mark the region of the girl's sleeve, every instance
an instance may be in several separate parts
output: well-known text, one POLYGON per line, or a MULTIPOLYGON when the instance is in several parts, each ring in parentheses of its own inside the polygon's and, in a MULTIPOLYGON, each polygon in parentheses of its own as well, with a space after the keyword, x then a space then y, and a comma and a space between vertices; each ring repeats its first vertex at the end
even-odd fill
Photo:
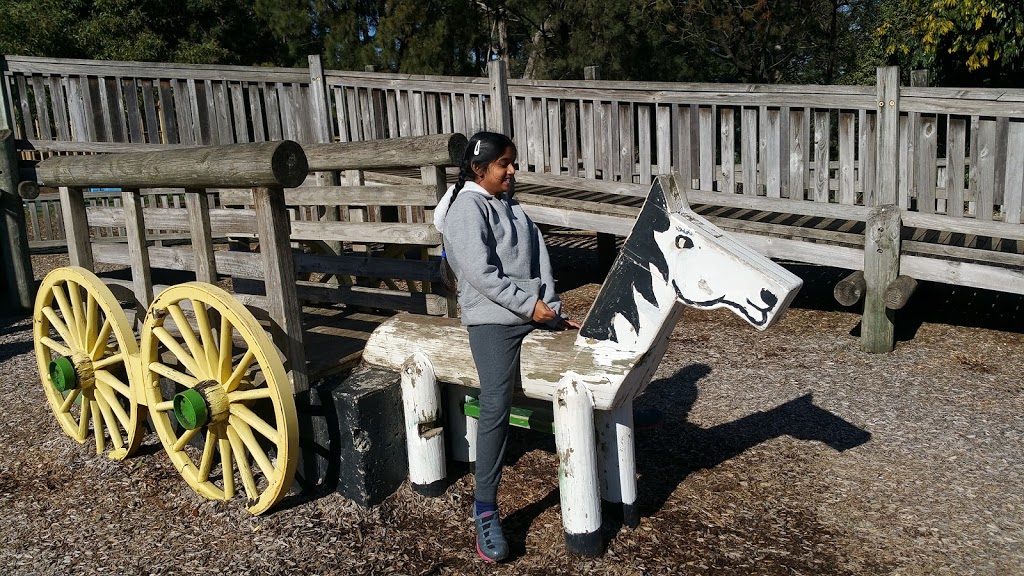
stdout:
POLYGON ((458 277, 460 282, 467 282, 480 293, 497 304, 526 318, 531 318, 538 296, 527 292, 518 287, 510 278, 501 273, 498 267, 491 262, 489 244, 490 240, 485 215, 481 206, 468 199, 461 201, 452 204, 448 214, 455 218, 447 222, 459 224, 446 226, 445 242, 454 249, 452 254, 458 267, 458 277))
POLYGON ((531 226, 534 231, 538 249, 539 268, 542 287, 541 296, 546 304, 555 311, 558 316, 547 324, 553 327, 557 325, 561 319, 561 301, 555 289, 555 281, 553 275, 553 271, 549 256, 543 236, 538 226, 531 221, 531 226))

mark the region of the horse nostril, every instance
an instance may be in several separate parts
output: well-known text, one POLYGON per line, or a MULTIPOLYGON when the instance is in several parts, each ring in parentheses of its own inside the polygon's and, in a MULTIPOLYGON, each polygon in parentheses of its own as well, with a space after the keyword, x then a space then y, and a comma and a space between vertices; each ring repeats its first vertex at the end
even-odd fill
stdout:
POLYGON ((679 235, 676 239, 675 244, 677 248, 683 249, 688 248, 693 248, 694 244, 692 240, 689 236, 683 235, 679 235))
POLYGON ((767 289, 762 288, 760 292, 760 296, 763 302, 769 306, 769 308, 774 308, 778 301, 778 299, 776 295, 767 289))

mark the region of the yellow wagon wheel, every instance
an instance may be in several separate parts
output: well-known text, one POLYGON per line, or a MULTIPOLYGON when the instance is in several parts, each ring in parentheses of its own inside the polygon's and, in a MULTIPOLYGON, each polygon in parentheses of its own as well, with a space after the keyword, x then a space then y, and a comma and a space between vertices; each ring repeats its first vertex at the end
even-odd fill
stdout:
POLYGON ((210 499, 229 500, 236 495, 236 476, 241 479, 250 512, 258 515, 276 504, 290 490, 296 467, 298 440, 296 409, 287 376, 276 349, 256 319, 233 296, 218 287, 204 283, 192 282, 166 288, 152 303, 142 328, 140 356, 149 409, 156 429, 167 453, 192 489, 210 499))
POLYGON ((87 441, 91 430, 99 454, 109 448, 108 457, 121 460, 139 447, 143 434, 142 426, 146 416, 145 408, 138 404, 138 396, 132 386, 129 368, 133 357, 138 354, 138 345, 127 317, 108 287, 90 271, 79 267, 64 267, 53 270, 45 277, 37 293, 34 310, 34 345, 39 371, 47 398, 60 424, 67 434, 82 444, 87 441))

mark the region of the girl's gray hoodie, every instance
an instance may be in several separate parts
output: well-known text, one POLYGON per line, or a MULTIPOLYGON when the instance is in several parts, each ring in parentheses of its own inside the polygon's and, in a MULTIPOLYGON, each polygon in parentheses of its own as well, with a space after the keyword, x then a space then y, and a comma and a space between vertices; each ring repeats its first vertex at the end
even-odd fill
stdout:
MULTIPOLYGON (((518 202, 506 199, 504 195, 495 197, 474 182, 467 182, 453 204, 451 198, 454 186, 450 187, 437 206, 434 223, 444 237, 446 256, 459 281, 459 301, 464 325, 494 324, 517 325, 530 322, 536 302, 540 298, 558 314, 560 310, 560 301, 555 289, 551 265, 543 238, 538 228, 527 216, 518 202)), ((548 325, 557 325, 558 317, 548 325)))

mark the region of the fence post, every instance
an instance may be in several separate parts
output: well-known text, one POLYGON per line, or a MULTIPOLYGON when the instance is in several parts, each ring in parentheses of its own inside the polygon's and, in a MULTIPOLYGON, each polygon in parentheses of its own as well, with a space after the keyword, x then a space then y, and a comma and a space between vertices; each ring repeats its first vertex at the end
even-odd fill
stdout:
POLYGON ((3 220, 0 224, 2 251, 3 273, 6 308, 10 311, 25 312, 33 309, 34 279, 29 252, 25 218, 25 207, 17 192, 19 178, 18 159, 13 131, 6 128, 0 128, 0 207, 3 213, 3 220))
POLYGON ((512 137, 511 107, 508 85, 507 63, 502 60, 494 60, 487 63, 490 86, 491 110, 491 117, 487 127, 493 131, 512 137))
MULTIPOLYGON (((328 143, 333 141, 333 123, 328 99, 321 58, 319 54, 308 55, 310 78, 310 102, 313 108, 313 114, 314 134, 318 143, 328 143)), ((317 171, 315 177, 317 186, 337 186, 339 182, 338 174, 334 171, 317 171)), ((340 208, 336 206, 317 206, 316 210, 321 221, 340 221, 340 208)), ((337 254, 342 254, 342 243, 338 241, 329 241, 325 243, 337 254)), ((344 122, 343 117, 338 120, 344 122)))
POLYGON ((7 78, 4 73, 7 69, 7 63, 5 57, 0 54, 0 130, 14 130, 14 126, 12 108, 13 102, 10 91, 7 78))
POLYGON ((865 351, 879 353, 893 351, 895 337, 894 312, 885 307, 885 290, 897 278, 899 271, 900 235, 901 222, 900 209, 897 205, 899 162, 899 67, 885 67, 877 69, 877 93, 878 109, 876 163, 876 192, 865 232, 864 273, 866 289, 864 310, 861 327, 861 346, 865 351))

